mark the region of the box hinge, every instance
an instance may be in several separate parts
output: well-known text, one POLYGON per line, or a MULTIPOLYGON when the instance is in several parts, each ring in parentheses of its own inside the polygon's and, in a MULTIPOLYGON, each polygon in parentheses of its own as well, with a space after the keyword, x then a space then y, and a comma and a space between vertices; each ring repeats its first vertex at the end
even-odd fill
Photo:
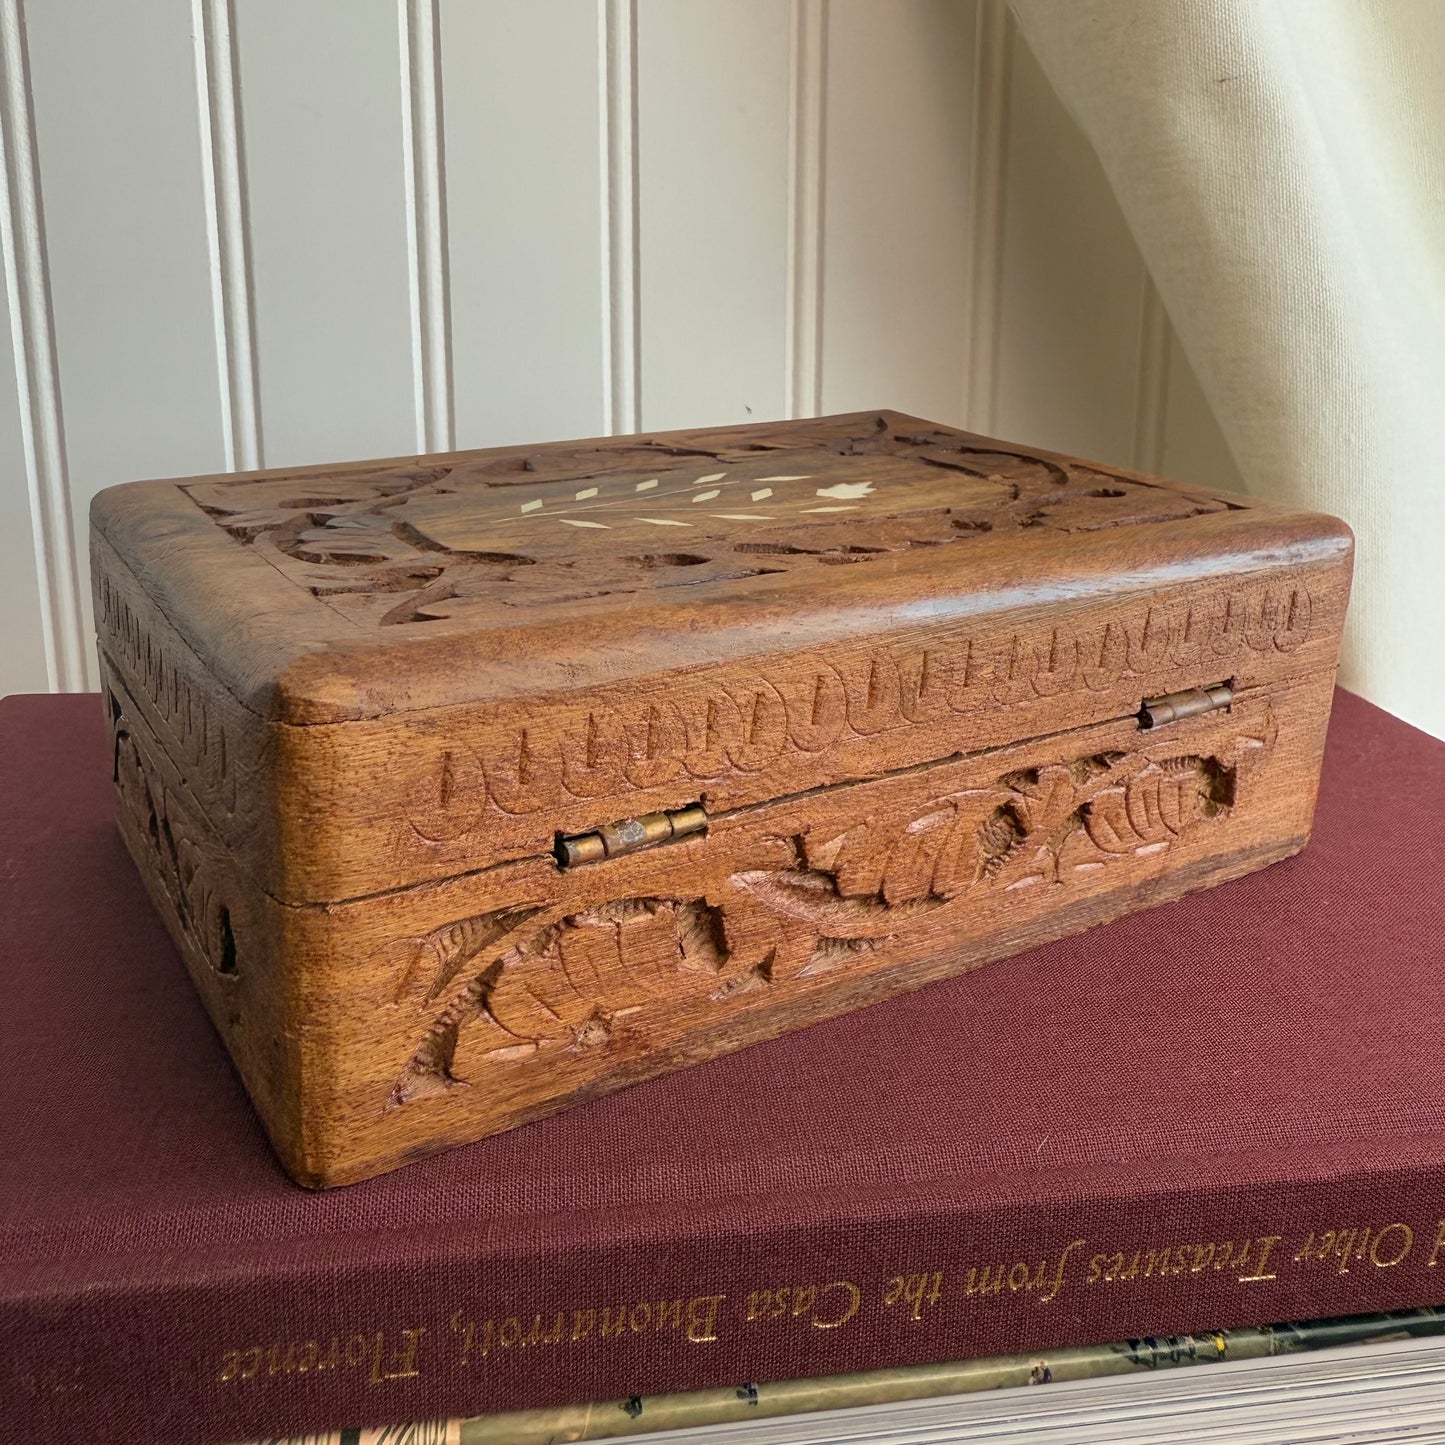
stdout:
POLYGON ((568 867, 644 850, 683 836, 705 832, 709 818, 701 803, 693 803, 679 809, 650 813, 609 823, 595 830, 572 835, 558 835, 555 855, 560 865, 568 867))
POLYGON ((1184 690, 1144 700, 1137 716, 1141 728, 1148 729, 1178 720, 1227 708, 1234 699, 1233 689, 1227 681, 1211 686, 1184 690))

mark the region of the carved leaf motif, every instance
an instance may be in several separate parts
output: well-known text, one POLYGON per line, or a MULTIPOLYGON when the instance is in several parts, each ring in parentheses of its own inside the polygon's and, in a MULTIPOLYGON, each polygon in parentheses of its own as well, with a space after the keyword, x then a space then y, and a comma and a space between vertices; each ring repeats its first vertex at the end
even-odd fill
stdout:
POLYGON ((1101 791, 1083 816, 1083 825, 1091 842, 1102 851, 1117 854, 1161 851, 1194 825, 1227 814, 1234 800, 1234 773, 1216 760, 1183 755, 1152 764, 1119 786, 1101 791))
POLYGON ((463 920, 417 942, 442 960, 420 1003, 442 1004, 429 1030, 403 1071, 391 1097, 393 1105, 467 1081, 470 1070, 484 1059, 529 1058, 540 1051, 582 1049, 604 1045, 630 1016, 700 995, 718 999, 770 981, 769 960, 750 970, 733 967, 720 910, 701 899, 626 898, 570 915, 517 937, 538 908, 514 909, 463 920))
POLYGON ((1096 754, 1066 767, 1050 767, 1000 780, 1014 795, 999 805, 979 830, 980 877, 1007 889, 1043 882, 1060 882, 1070 869, 1098 867, 1112 859, 1161 853, 1196 825, 1227 816, 1234 803, 1236 769, 1219 758, 1185 755, 1152 760, 1144 754, 1096 754))
MULTIPOLYGON (((744 437, 697 433, 685 440, 642 439, 595 446, 559 446, 432 467, 190 484, 188 495, 221 526, 289 577, 363 624, 381 626, 488 619, 495 608, 555 605, 661 588, 721 586, 804 567, 856 565, 923 547, 954 545, 989 531, 1033 527, 1070 531, 1162 521, 1226 507, 1214 499, 1021 452, 985 450, 947 430, 896 431, 880 416, 874 425, 822 423, 744 437)), ((1284 609, 1301 638, 1309 620, 1298 603, 1284 609)))
POLYGON ((840 892, 849 897, 875 897, 888 907, 950 898, 972 880, 973 810, 967 805, 978 797, 966 794, 932 801, 920 813, 892 826, 872 818, 837 839, 834 869, 840 892))
POLYGON ((1103 752, 1002 775, 989 787, 952 792, 917 805, 894 819, 870 817, 839 832, 762 840, 781 865, 732 873, 730 882, 740 895, 734 948, 720 908, 701 898, 628 897, 540 923, 541 907, 524 905, 458 921, 404 946, 397 997, 430 1012, 431 1025, 393 1087, 392 1105, 467 1082, 486 1063, 605 1046, 632 1016, 697 998, 719 1004, 782 979, 805 978, 847 968, 927 914, 985 896, 1040 884, 1065 885, 1079 872, 1163 852, 1192 831, 1230 815, 1240 777, 1275 743, 1276 721, 1266 707, 1257 723, 1214 753, 1103 752))
POLYGON ((871 817, 840 834, 820 839, 806 835, 795 840, 796 864, 784 869, 743 871, 732 876, 732 883, 776 913, 813 924, 832 939, 882 938, 895 931, 911 916, 943 905, 973 881, 977 810, 987 794, 963 793, 934 800, 897 823, 871 817))
POLYGON ((401 940, 391 951, 399 973, 395 996, 396 1003, 409 1002, 420 1010, 437 1003, 463 968, 540 911, 538 906, 522 906, 465 918, 439 928, 421 938, 401 940))
POLYGON ((880 939, 900 929, 917 914, 945 906, 979 888, 1010 889, 1064 881, 1074 869, 1087 870, 1120 858, 1160 853, 1196 827, 1227 816, 1233 806, 1239 762, 1269 747, 1274 740, 1273 717, 1266 716, 1262 737, 1241 735, 1223 758, 1191 754, 1154 759, 1143 753, 1106 752, 1001 776, 993 788, 946 795, 912 810, 900 823, 870 818, 843 833, 820 838, 806 835, 794 840, 795 860, 790 867, 734 873, 731 883, 775 914, 809 924, 833 939, 880 939))
POLYGON ((234 975, 237 971, 237 953, 230 912, 219 891, 204 847, 189 831, 183 812, 176 811, 164 782, 147 763, 139 744, 127 729, 127 719, 113 691, 109 694, 113 731, 113 778, 120 808, 128 815, 135 839, 147 841, 152 852, 153 876, 165 893, 178 925, 195 950, 217 974, 234 975))
MULTIPOLYGON (((886 936, 897 928, 901 920, 893 915, 896 911, 876 897, 843 895, 833 874, 800 866, 781 870, 749 870, 731 875, 732 885, 755 898, 776 914, 806 923, 829 937, 854 939, 886 936)), ((911 909, 918 905, 899 905, 911 909)))

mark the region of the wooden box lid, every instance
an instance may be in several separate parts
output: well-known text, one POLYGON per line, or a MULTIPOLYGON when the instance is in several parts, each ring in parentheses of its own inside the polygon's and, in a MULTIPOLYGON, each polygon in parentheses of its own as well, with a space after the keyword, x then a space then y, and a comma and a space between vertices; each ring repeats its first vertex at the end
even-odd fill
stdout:
MULTIPOLYGON (((1154 693, 1234 678, 1246 685, 1332 665, 1345 603, 1341 592, 1279 585, 1280 569, 1339 564, 1351 545, 1342 523, 997 442, 886 411, 793 422, 127 485, 99 493, 92 507, 101 647, 138 653, 171 638, 172 690, 183 684, 212 732, 231 727, 231 779, 189 779, 207 813, 232 812, 217 824, 262 886, 288 902, 352 897, 549 850, 557 834, 699 799, 730 808, 1135 712, 1143 670, 1154 693), (259 796, 237 802, 237 771, 259 796)), ((194 721, 167 719, 182 773, 194 721)), ((176 712, 163 674, 149 687, 156 712, 176 712)), ((199 773, 215 768, 214 739, 191 749, 199 773)))

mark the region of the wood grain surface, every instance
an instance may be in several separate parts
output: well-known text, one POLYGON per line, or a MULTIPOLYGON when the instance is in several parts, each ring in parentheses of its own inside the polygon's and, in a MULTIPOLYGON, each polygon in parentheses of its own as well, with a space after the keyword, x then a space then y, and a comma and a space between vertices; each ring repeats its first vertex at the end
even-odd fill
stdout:
POLYGON ((1348 589, 1352 542, 1343 524, 1015 447, 889 413, 124 487, 100 494, 92 514, 96 609, 123 834, 290 1172, 311 1186, 348 1182, 630 1082, 758 1040, 1277 860, 1307 839, 1348 589), (705 831, 595 863, 561 866, 560 835, 644 836, 626 819, 701 807, 705 831), (1216 686, 1227 705, 1154 728, 1140 724, 1144 698, 1216 686))

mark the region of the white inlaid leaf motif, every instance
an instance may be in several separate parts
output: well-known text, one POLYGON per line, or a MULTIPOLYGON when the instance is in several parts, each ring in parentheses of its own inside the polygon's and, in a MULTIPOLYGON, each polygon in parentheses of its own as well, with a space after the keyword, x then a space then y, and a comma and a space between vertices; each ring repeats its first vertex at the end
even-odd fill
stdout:
MULTIPOLYGON (((390 626, 445 617, 458 622, 481 601, 520 609, 688 584, 717 587, 759 575, 810 571, 819 564, 874 561, 915 547, 969 542, 978 533, 1037 525, 1060 532, 1181 519, 1200 512, 1200 500, 1082 465, 1069 466, 1009 450, 982 452, 965 437, 947 432, 894 434, 880 422, 869 427, 836 425, 768 457, 751 446, 657 445, 629 440, 449 465, 437 462, 329 483, 325 497, 288 478, 196 484, 186 491, 239 542, 251 545, 263 534, 272 560, 300 585, 364 622, 390 626), (629 556, 643 526, 692 529, 685 554, 644 546, 629 556), (615 530, 618 537, 573 545, 551 525, 556 520, 577 531, 615 530), (696 512, 691 504, 715 505, 726 496, 730 505, 771 506, 772 512, 696 512), (817 464, 816 472, 764 472, 767 465, 817 464), (878 521, 876 537, 851 513, 863 510, 878 521), (703 475, 695 470, 713 457, 724 469, 703 475)), ((1302 637, 1308 629, 1309 597, 1298 589, 1285 601, 1265 598, 1260 626, 1302 637)))

